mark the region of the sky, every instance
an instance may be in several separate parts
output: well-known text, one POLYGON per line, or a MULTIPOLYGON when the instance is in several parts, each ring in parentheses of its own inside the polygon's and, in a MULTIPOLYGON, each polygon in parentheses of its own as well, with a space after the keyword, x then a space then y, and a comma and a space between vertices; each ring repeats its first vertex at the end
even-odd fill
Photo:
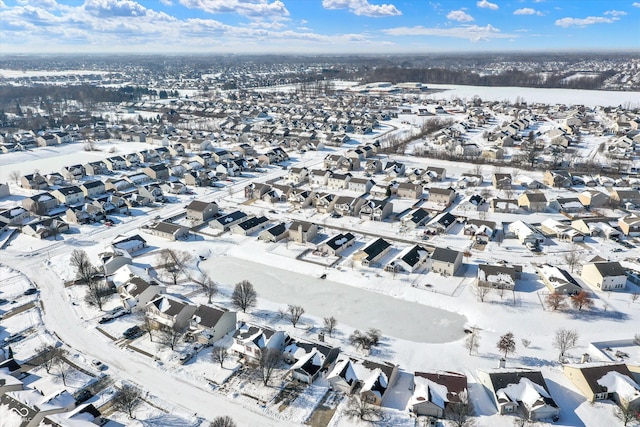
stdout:
POLYGON ((43 53, 119 53, 172 54, 219 53, 372 54, 501 51, 640 51, 640 0, 334 0, 0 0, 0 54, 43 53))

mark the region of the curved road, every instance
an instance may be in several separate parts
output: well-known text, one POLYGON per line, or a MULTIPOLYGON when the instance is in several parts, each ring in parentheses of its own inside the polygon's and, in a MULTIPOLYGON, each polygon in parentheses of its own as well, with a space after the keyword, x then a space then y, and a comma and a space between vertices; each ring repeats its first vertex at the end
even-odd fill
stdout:
POLYGON ((262 413, 241 405, 223 396, 207 390, 208 384, 203 380, 201 388, 167 371, 157 368, 154 362, 141 356, 119 348, 109 342, 90 325, 76 317, 74 310, 69 309, 70 303, 60 278, 43 264, 44 258, 41 254, 30 258, 8 256, 4 255, 2 261, 25 274, 41 291, 40 295, 44 308, 43 318, 47 329, 55 334, 70 348, 91 358, 99 359, 109 366, 109 373, 113 376, 136 384, 163 400, 184 409, 186 414, 194 413, 209 420, 221 415, 231 415, 239 425, 282 426, 297 425, 286 421, 270 419, 262 413))

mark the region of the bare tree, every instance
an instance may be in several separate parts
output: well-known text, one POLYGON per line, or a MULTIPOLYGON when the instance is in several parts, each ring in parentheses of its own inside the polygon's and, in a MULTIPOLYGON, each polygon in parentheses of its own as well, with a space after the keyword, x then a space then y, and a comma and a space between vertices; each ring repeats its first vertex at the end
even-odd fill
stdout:
POLYGON ((237 427, 237 425, 233 419, 229 416, 219 416, 214 419, 211 423, 209 427, 237 427))
POLYGON ((137 387, 129 384, 125 384, 112 396, 112 404, 115 409, 119 411, 126 412, 130 418, 134 418, 134 411, 141 403, 142 391, 137 387))
POLYGON ((158 254, 157 258, 158 266, 164 269, 171 278, 174 284, 177 284, 178 277, 183 274, 187 263, 191 260, 190 254, 184 251, 175 250, 169 248, 165 248, 158 254))
POLYGON ((492 289, 492 288, 485 286, 481 286, 477 285, 476 287, 476 291, 478 298, 481 302, 485 302, 486 297, 488 296, 492 289))
POLYGON ((373 328, 369 328, 366 333, 366 335, 369 341, 369 347, 375 346, 379 343, 381 336, 381 331, 377 329, 373 328))
POLYGON ((287 315, 288 319, 292 324, 294 328, 295 328, 300 319, 304 313, 305 311, 303 307, 296 305, 288 305, 287 311, 287 315))
POLYGON ((640 346, 640 333, 636 333, 633 340, 634 344, 640 346))
POLYGON ((479 333, 477 328, 472 328, 472 331, 467 337, 464 344, 465 348, 469 350, 469 355, 471 355, 473 351, 477 351, 479 347, 480 339, 479 333))
POLYGON ((350 397, 345 414, 349 417, 367 421, 377 421, 381 419, 382 415, 381 409, 379 406, 368 403, 366 400, 357 395, 354 395, 350 397))
POLYGON ((213 363, 219 363, 221 368, 223 368, 224 361, 227 359, 228 354, 228 350, 224 346, 218 345, 214 345, 212 351, 212 355, 211 355, 213 363))
POLYGON ((159 330, 159 340, 163 345, 167 346, 172 350, 174 350, 183 335, 182 331, 174 327, 165 327, 159 330))
POLYGON ((261 351, 258 367, 260 377, 264 385, 267 386, 276 368, 279 364, 282 359, 282 353, 278 350, 274 348, 266 348, 261 351))
POLYGON ((217 285, 208 275, 203 273, 198 279, 193 279, 196 284, 198 284, 208 297, 208 303, 211 304, 213 296, 218 293, 218 289, 217 285))
POLYGON ((565 296, 559 293, 555 292, 547 295, 546 300, 547 305, 554 311, 561 309, 566 308, 565 296))
POLYGON ((57 371, 60 375, 65 386, 67 385, 66 381, 69 370, 69 365, 67 364, 63 354, 58 355, 53 361, 53 367, 55 367, 57 371))
POLYGON ((350 335, 349 340, 351 344, 357 348, 361 348, 365 350, 370 350, 374 346, 378 344, 380 339, 380 331, 376 329, 370 328, 366 333, 356 330, 350 335))
POLYGON ((243 280, 235 285, 235 287, 231 297, 231 304, 235 307, 242 310, 245 313, 248 308, 254 307, 257 303, 257 294, 253 286, 249 281, 243 280))
POLYGON ((64 350, 59 347, 50 347, 45 344, 43 344, 37 348, 36 351, 39 355, 42 364, 45 368, 45 369, 48 374, 54 366, 57 358, 62 358, 64 354, 64 350))
POLYGON ((640 407, 638 404, 634 405, 630 404, 627 400, 621 399, 618 406, 615 410, 615 414, 618 419, 622 422, 625 427, 637 421, 640 422, 640 407))
POLYGON ((571 302, 574 308, 580 311, 584 308, 589 309, 593 307, 594 303, 591 297, 588 292, 583 290, 576 294, 571 296, 571 302))
POLYGON ((562 258, 569 267, 572 273, 573 273, 575 269, 580 263, 581 255, 576 244, 572 244, 570 250, 564 253, 562 258))
POLYGON ((88 284, 92 281, 97 271, 96 267, 92 264, 86 251, 82 250, 74 249, 71 254, 70 263, 76 270, 76 275, 77 279, 83 283, 88 284))
POLYGON ((476 424, 472 417, 474 413, 474 408, 473 403, 469 398, 466 390, 458 394, 459 402, 449 402, 445 408, 445 418, 451 421, 452 425, 455 427, 471 427, 476 424))
POLYGON ((21 172, 18 170, 12 170, 9 175, 9 179, 14 180, 15 184, 17 185, 22 176, 21 172))
POLYGON ((638 300, 640 297, 640 293, 636 292, 635 292, 631 294, 631 301, 634 302, 638 301, 638 300))
POLYGON ((561 362, 568 351, 576 347, 579 336, 578 332, 575 330, 564 329, 562 328, 557 330, 556 330, 552 344, 553 344, 553 347, 559 350, 559 359, 561 362))
POLYGON ((329 335, 331 337, 333 332, 337 326, 338 322, 333 316, 329 317, 325 317, 323 320, 324 329, 329 335))
POLYGON ((145 316, 144 317, 144 321, 141 327, 141 329, 149 334, 150 341, 153 342, 153 331, 156 329, 152 321, 149 317, 145 316))
POLYGON ((88 304, 97 306, 99 310, 102 310, 104 304, 107 300, 108 296, 112 294, 112 290, 102 282, 90 281, 86 291, 85 300, 88 304))
POLYGON ((514 353, 516 349, 516 342, 514 336, 512 332, 508 332, 501 337, 496 345, 498 350, 504 353, 504 358, 506 359, 508 354, 514 353))

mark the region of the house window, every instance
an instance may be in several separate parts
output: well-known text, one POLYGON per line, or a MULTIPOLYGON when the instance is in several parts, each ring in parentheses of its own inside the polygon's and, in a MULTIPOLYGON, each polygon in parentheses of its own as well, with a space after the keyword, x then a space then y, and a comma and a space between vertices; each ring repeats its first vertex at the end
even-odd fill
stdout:
POLYGON ((510 405, 504 407, 504 412, 506 413, 510 413, 514 411, 514 407, 510 405))
POLYGON ((607 398, 607 394, 609 393, 604 392, 606 393, 599 393, 595 394, 595 400, 603 400, 607 398))

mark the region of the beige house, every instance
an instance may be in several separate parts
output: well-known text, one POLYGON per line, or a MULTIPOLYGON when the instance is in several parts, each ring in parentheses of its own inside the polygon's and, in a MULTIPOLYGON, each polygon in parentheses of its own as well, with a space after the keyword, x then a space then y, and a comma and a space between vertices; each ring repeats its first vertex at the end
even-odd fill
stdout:
POLYGON ((461 396, 467 392, 467 379, 465 375, 461 373, 451 372, 439 372, 415 372, 413 378, 413 394, 410 400, 411 412, 418 416, 426 416, 430 417, 443 418, 447 409, 461 403, 461 396))
POLYGON ((518 197, 518 206, 532 212, 542 212, 546 209, 547 205, 547 200, 545 194, 541 192, 534 192, 526 191, 518 197))
POLYGON ((408 182, 404 182, 398 184, 396 193, 397 197, 417 199, 421 198, 422 194, 422 189, 423 191, 422 185, 418 184, 413 184, 408 182))
POLYGON ((627 236, 640 236, 640 216, 633 214, 631 214, 618 219, 618 223, 620 230, 627 236))
POLYGON ((580 391, 588 401, 593 402, 600 400, 614 400, 619 406, 640 408, 640 386, 636 381, 633 374, 625 364, 614 364, 568 364, 563 366, 563 370, 565 375, 580 391))
POLYGON ((316 237, 318 229, 317 225, 315 224, 304 221, 294 221, 289 228, 289 239, 297 243, 305 243, 310 242, 316 237))
POLYGON ((190 320, 187 335, 193 338, 194 340, 203 344, 212 344, 221 339, 226 335, 232 332, 236 329, 236 313, 223 308, 201 305, 197 307, 190 320))
POLYGON ((463 253, 452 249, 436 247, 431 257, 431 271, 438 273, 445 276, 454 276, 458 270, 462 265, 463 253))
POLYGON ((145 310, 147 304, 153 299, 164 293, 166 288, 153 280, 147 281, 139 277, 135 276, 124 283, 118 286, 117 289, 122 304, 125 309, 129 309, 133 311, 140 311, 145 310))
POLYGON ((392 247, 391 243, 388 242, 382 238, 377 238, 365 246, 365 247, 353 254, 353 260, 360 262, 364 266, 369 267, 376 263, 390 251, 392 247))
POLYGON ((589 263, 584 265, 581 274, 581 278, 590 285, 600 290, 606 291, 620 289, 624 289, 626 285, 627 277, 625 269, 621 266, 619 262, 596 262, 594 263, 589 263))
POLYGON ((597 190, 591 189, 587 189, 579 194, 578 197, 579 201, 586 207, 592 208, 596 208, 608 204, 610 199, 608 195, 597 190))
POLYGON ((161 328, 166 327, 181 330, 188 326, 191 319, 197 308, 195 305, 191 305, 186 301, 180 300, 175 297, 167 295, 157 295, 145 305, 145 316, 155 328, 161 328))
POLYGON ((207 202, 194 200, 186 207, 186 219, 196 221, 205 222, 213 218, 217 215, 218 211, 218 205, 214 202, 207 202))
POLYGON ((437 204, 441 204, 447 206, 451 205, 456 197, 456 193, 454 189, 450 188, 445 188, 431 187, 429 190, 429 201, 437 204))
POLYGON ((150 234, 167 239, 173 241, 180 239, 186 238, 189 234, 189 228, 184 226, 168 222, 160 222, 143 229, 150 234))

